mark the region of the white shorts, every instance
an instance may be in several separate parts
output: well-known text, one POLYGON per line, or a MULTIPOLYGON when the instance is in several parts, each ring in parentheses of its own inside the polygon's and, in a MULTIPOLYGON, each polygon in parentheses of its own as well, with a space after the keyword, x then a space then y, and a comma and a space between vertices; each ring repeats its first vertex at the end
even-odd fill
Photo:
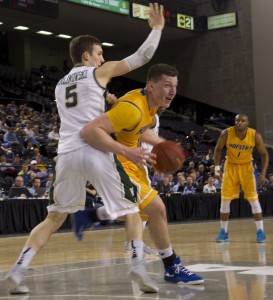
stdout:
POLYGON ((128 176, 125 172, 122 166, 114 154, 100 151, 88 145, 74 151, 63 154, 59 154, 56 159, 55 176, 50 194, 50 204, 47 208, 49 212, 53 211, 73 213, 79 210, 83 210, 85 206, 86 196, 86 182, 90 181, 93 185, 101 197, 107 212, 112 219, 139 211, 135 198, 132 184, 128 176))

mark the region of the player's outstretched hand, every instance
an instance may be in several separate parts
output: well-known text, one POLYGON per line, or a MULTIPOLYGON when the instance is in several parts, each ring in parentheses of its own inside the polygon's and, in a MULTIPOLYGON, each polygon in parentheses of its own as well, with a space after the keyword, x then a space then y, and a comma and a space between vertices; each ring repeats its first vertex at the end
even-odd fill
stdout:
POLYGON ((164 12, 164 8, 163 6, 158 4, 159 3, 151 3, 149 4, 150 8, 150 15, 148 20, 149 24, 149 26, 153 29, 163 30, 165 23, 164 12))
POLYGON ((125 157, 136 165, 139 167, 137 168, 143 169, 143 167, 144 165, 149 167, 153 164, 155 163, 155 155, 152 155, 148 152, 149 151, 142 148, 138 147, 136 148, 127 148, 124 154, 123 154, 125 157))

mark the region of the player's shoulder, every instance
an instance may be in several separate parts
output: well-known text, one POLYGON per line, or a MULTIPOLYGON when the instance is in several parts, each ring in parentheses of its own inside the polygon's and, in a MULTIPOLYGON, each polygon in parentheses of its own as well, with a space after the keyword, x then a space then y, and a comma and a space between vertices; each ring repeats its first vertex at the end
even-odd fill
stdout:
POLYGON ((221 133, 220 137, 227 137, 228 135, 228 133, 232 131, 232 127, 227 127, 229 128, 224 129, 221 133))

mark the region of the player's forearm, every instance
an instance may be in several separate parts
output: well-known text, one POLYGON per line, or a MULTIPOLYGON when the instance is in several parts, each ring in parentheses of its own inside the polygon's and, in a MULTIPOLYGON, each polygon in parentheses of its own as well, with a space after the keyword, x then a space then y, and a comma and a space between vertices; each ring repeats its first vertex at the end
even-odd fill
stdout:
POLYGON ((221 163, 221 149, 220 151, 217 149, 215 149, 214 154, 214 164, 215 166, 219 166, 221 163))
POLYGON ((141 138, 141 142, 144 142, 149 144, 153 146, 164 141, 165 141, 165 139, 159 136, 153 132, 152 133, 149 129, 148 131, 146 131, 144 135, 141 138))
POLYGON ((135 53, 124 59, 125 62, 128 67, 129 71, 135 70, 136 69, 142 66, 150 61, 154 54, 158 46, 161 36, 161 30, 157 29, 153 29, 145 41, 135 53))
POLYGON ((264 176, 265 175, 269 164, 269 156, 266 154, 262 155, 261 156, 261 172, 264 176))
POLYGON ((89 128, 88 130, 88 134, 86 134, 87 132, 86 131, 82 131, 82 135, 85 140, 87 143, 95 148, 104 152, 112 152, 112 153, 124 155, 126 153, 127 147, 117 142, 107 133, 102 129, 98 127, 94 127, 96 128, 89 128))
POLYGON ((136 69, 149 62, 153 56, 158 46, 161 36, 161 34, 165 24, 164 13, 164 9, 162 5, 154 4, 150 3, 150 10, 149 25, 152 29, 152 30, 147 38, 144 42, 135 53, 128 57, 124 59, 124 60, 128 67, 130 71, 136 69))

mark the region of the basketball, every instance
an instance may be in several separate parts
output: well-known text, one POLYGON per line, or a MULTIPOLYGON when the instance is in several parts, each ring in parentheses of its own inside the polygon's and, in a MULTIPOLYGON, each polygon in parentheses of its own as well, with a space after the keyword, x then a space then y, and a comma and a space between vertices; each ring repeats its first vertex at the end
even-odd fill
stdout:
POLYGON ((155 170, 161 173, 171 174, 179 170, 182 166, 184 162, 184 155, 183 150, 179 145, 172 141, 165 141, 158 144, 153 147, 152 152, 153 153, 157 155, 156 160, 156 164, 154 165, 153 166, 155 170))

